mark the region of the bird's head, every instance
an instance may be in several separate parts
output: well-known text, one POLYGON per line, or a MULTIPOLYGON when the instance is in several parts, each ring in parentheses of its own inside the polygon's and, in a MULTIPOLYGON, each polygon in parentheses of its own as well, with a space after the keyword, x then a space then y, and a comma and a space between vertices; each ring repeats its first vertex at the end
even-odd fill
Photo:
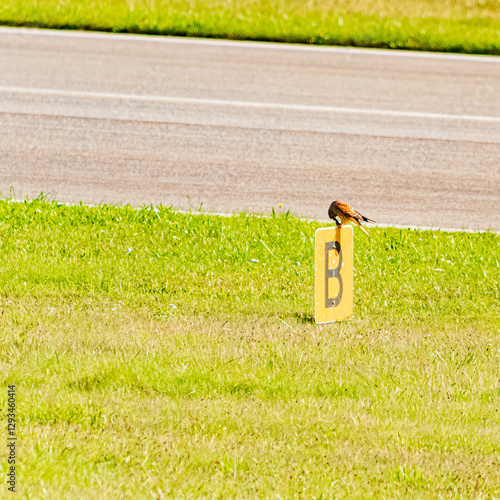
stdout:
POLYGON ((328 214, 330 218, 335 220, 336 217, 338 213, 338 204, 337 206, 338 200, 336 200, 331 203, 331 204, 328 211, 328 214))

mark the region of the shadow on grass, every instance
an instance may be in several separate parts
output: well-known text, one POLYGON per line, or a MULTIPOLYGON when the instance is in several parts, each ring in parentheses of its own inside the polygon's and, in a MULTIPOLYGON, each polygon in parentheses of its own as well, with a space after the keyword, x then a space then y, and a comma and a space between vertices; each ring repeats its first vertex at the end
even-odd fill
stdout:
POLYGON ((315 324, 315 319, 313 315, 309 313, 294 313, 294 317, 298 320, 296 321, 306 324, 315 324))

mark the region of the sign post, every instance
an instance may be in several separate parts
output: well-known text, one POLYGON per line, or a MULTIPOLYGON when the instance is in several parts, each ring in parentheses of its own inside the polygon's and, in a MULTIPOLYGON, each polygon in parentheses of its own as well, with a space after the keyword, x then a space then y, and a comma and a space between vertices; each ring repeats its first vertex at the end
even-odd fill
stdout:
POLYGON ((315 236, 315 320, 317 324, 344 320, 349 318, 353 311, 353 228, 349 226, 339 226, 341 227, 323 228, 317 230, 315 236))

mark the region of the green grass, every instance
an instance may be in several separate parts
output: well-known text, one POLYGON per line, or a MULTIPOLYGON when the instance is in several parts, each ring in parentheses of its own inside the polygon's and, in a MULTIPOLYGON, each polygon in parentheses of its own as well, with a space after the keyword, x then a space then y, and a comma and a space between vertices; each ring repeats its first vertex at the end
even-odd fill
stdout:
POLYGON ((105 0, 98 2, 88 2, 81 0, 30 0, 23 2, 16 0, 4 0, 0 5, 0 23, 6 25, 156 34, 323 44, 488 54, 500 55, 500 2, 496 0, 466 0, 437 2, 429 0, 368 0, 362 1, 310 0, 306 2, 295 0, 189 0, 163 1, 105 0))
MULTIPOLYGON (((40 201, 29 203, 0 202, 0 406, 5 414, 8 383, 17 384, 19 498, 332 498, 498 498, 500 494, 500 386, 498 376, 500 361, 500 235, 371 228, 371 240, 355 229, 355 316, 348 322, 319 326, 313 324, 313 240, 319 224, 283 214, 268 218, 242 214, 226 217, 179 213, 166 207, 151 208, 66 206, 40 201)), ((0 475, 6 476, 6 447, 0 447, 0 475)), ((7 498, 6 486, 1 484, 0 496, 7 498)))

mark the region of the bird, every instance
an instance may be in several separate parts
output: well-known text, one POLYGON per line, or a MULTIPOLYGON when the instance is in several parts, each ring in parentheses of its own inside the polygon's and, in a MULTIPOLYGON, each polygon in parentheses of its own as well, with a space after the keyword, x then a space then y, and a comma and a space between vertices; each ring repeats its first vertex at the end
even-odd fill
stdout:
POLYGON ((328 212, 329 217, 334 220, 338 228, 343 224, 347 224, 352 222, 356 224, 370 237, 370 236, 366 230, 361 224, 361 221, 374 223, 375 221, 368 218, 362 215, 357 211, 353 207, 347 203, 343 202, 339 200, 336 200, 331 203, 328 212))

